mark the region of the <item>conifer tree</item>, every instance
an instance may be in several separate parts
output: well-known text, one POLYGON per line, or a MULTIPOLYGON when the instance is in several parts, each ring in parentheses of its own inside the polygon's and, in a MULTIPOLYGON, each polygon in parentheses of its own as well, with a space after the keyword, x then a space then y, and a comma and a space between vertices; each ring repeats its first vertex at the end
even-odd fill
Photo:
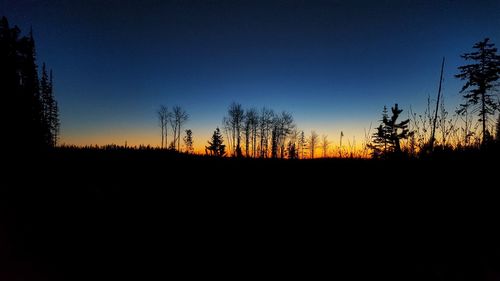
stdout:
POLYGON ((391 118, 388 117, 387 112, 387 108, 384 106, 381 123, 372 137, 372 143, 367 146, 372 149, 372 157, 377 158, 383 157, 386 158, 390 155, 395 154, 400 154, 401 152, 400 140, 408 138, 409 134, 408 125, 409 119, 399 122, 396 121, 403 110, 398 108, 398 104, 395 104, 395 106, 391 108, 392 114, 391 118))
POLYGON ((209 145, 210 146, 206 146, 207 153, 208 152, 208 150, 210 155, 217 156, 221 157, 225 155, 225 146, 223 143, 223 138, 220 132, 220 129, 217 127, 212 136, 211 141, 208 141, 209 145))
POLYGON ((487 131, 488 123, 488 116, 493 115, 498 108, 498 104, 495 100, 495 96, 494 89, 496 81, 500 78, 500 57, 497 53, 497 49, 492 42, 486 37, 483 41, 476 43, 473 47, 475 51, 470 53, 466 53, 460 56, 467 61, 471 61, 471 63, 463 66, 458 67, 460 73, 454 76, 465 82, 460 92, 465 100, 465 103, 460 105, 458 113, 465 114, 468 107, 473 106, 478 113, 479 120, 482 124, 482 142, 485 143, 489 134, 487 131))
POLYGON ((185 132, 186 134, 184 138, 184 143, 186 147, 186 152, 189 153, 193 153, 194 151, 193 145, 192 130, 190 129, 189 129, 185 130, 185 132))

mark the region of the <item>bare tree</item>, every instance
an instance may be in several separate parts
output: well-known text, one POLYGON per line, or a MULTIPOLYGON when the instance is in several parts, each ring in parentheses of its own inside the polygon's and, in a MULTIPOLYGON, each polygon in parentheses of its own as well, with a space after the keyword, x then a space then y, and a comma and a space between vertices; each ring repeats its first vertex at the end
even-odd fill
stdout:
POLYGON ((169 112, 167 107, 163 105, 161 105, 158 111, 157 111, 159 123, 159 125, 161 129, 161 147, 162 149, 167 146, 168 126, 169 119, 171 118, 171 113, 169 112))
POLYGON ((255 157, 256 153, 257 132, 258 126, 258 111, 254 108, 245 111, 243 129, 245 141, 245 157, 255 157))
POLYGON ((251 134, 251 127, 250 122, 247 116, 248 111, 246 113, 244 116, 244 121, 243 128, 245 144, 245 157, 249 157, 250 156, 250 152, 251 134))
POLYGON ((278 120, 279 122, 278 146, 280 150, 280 158, 284 158, 285 150, 285 145, 287 137, 290 135, 295 127, 294 121, 292 116, 290 113, 283 111, 280 116, 278 120))
POLYGON ((233 144, 231 136, 232 128, 231 124, 228 117, 227 116, 223 116, 225 117, 222 117, 222 129, 226 138, 226 143, 227 143, 226 147, 227 147, 229 151, 233 151, 233 144))
POLYGON ((327 153, 328 147, 330 143, 328 140, 328 136, 327 135, 323 135, 322 138, 321 146, 322 148, 322 157, 325 158, 327 157, 327 153))
POLYGON ((260 157, 263 158, 268 157, 268 147, 273 118, 274 114, 273 110, 264 107, 261 111, 259 122, 260 147, 260 157))
POLYGON ((457 129, 456 130, 456 125, 457 119, 455 118, 449 118, 448 116, 448 112, 445 108, 444 95, 442 95, 441 98, 440 110, 440 114, 438 120, 438 129, 440 130, 441 134, 441 146, 444 148, 448 146, 449 145, 449 141, 450 135, 452 135, 457 129))
POLYGON ((243 127, 244 115, 244 111, 240 103, 232 102, 228 109, 228 114, 227 118, 224 118, 224 126, 227 130, 232 140, 232 144, 234 149, 233 152, 233 156, 239 157, 242 155, 241 150, 241 131, 243 127))
POLYGON ((180 151, 180 143, 181 137, 180 137, 182 126, 188 121, 189 117, 189 116, 186 111, 179 106, 174 106, 172 111, 173 111, 170 119, 170 123, 172 128, 174 132, 174 139, 171 145, 174 149, 177 145, 177 151, 180 151))
POLYGON ((246 119, 248 123, 249 127, 250 135, 249 134, 251 145, 252 151, 251 155, 255 158, 256 157, 257 145, 257 136, 259 120, 259 116, 257 110, 254 108, 252 108, 246 111, 246 119))
POLYGON ((227 144, 227 147, 231 155, 231 152, 235 150, 234 147, 234 145, 232 137, 232 126, 230 121, 228 117, 226 116, 224 116, 222 122, 223 132, 224 132, 227 144))
POLYGON ((434 114, 432 129, 431 134, 431 138, 429 142, 429 146, 431 151, 432 151, 434 147, 435 137, 436 127, 436 123, 438 115, 439 101, 440 101, 442 85, 443 78, 443 74, 445 59, 445 57, 443 57, 441 67, 441 71, 437 97, 435 113, 434 114))
POLYGON ((310 156, 312 160, 314 158, 314 154, 316 146, 318 142, 318 134, 314 131, 312 131, 309 140, 310 156))
POLYGON ((271 131, 272 136, 271 140, 272 146, 271 152, 272 158, 278 158, 276 157, 284 158, 285 150, 285 142, 287 137, 292 131, 294 127, 293 118, 291 114, 283 111, 280 115, 274 116, 272 123, 272 133, 271 131))
POLYGON ((278 136, 279 132, 278 131, 277 118, 276 116, 273 120, 273 124, 271 134, 271 158, 277 158, 278 156, 278 136))
POLYGON ((286 151, 288 154, 288 158, 291 159, 297 159, 299 154, 297 148, 298 147, 297 144, 299 136, 299 132, 297 130, 296 125, 291 131, 288 139, 286 151))

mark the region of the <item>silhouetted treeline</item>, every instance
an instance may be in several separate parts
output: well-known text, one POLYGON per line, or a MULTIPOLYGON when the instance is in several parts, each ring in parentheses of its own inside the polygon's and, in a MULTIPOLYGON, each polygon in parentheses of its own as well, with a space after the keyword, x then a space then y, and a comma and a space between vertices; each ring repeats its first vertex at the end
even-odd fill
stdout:
POLYGON ((272 109, 262 108, 259 113, 258 109, 252 108, 245 110, 241 104, 233 102, 228 108, 227 116, 223 117, 223 126, 229 146, 230 155, 234 157, 239 157, 282 158, 295 158, 297 154, 295 150, 297 139, 297 132, 293 117, 289 112, 284 111, 280 113, 275 113, 272 109))
POLYGON ((21 148, 30 151, 37 151, 56 146, 59 133, 59 119, 58 106, 53 93, 53 78, 52 71, 48 74, 44 63, 42 68, 41 79, 39 77, 36 55, 35 44, 32 31, 26 36, 21 36, 21 31, 17 26, 11 27, 6 17, 2 17, 0 24, 0 90, 2 102, 1 119, 2 140, 4 147, 21 148))
MULTIPOLYGON (((349 143, 351 150, 347 157, 366 157, 370 155, 374 158, 393 159, 431 157, 437 153, 464 153, 472 150, 497 152, 500 145, 500 115, 496 124, 492 125, 490 116, 495 114, 500 108, 500 100, 495 99, 497 82, 500 78, 500 58, 494 45, 488 38, 473 45, 474 51, 460 56, 471 63, 457 68, 461 73, 454 75, 465 82, 460 92, 464 100, 455 111, 455 115, 449 116, 441 92, 443 78, 444 58, 442 62, 439 88, 434 111, 432 110, 430 96, 427 108, 423 114, 415 114, 410 107, 407 120, 397 121, 403 111, 397 103, 391 108, 392 116, 388 116, 387 108, 384 106, 381 123, 373 134, 366 134, 361 153, 354 156, 353 152, 355 145, 349 143), (480 117, 474 121, 474 115, 480 117), (491 132, 495 132, 494 138, 491 132)), ((318 134, 313 130, 307 139, 303 131, 298 131, 291 114, 285 111, 278 113, 264 107, 260 111, 254 108, 244 109, 240 103, 232 102, 222 123, 229 156, 235 157, 266 158, 315 158, 316 148, 322 148, 322 158, 328 157, 328 148, 331 143, 327 135, 323 135, 320 143, 318 134)), ((206 154, 222 156, 226 153, 220 153, 223 140, 217 128, 206 150, 206 154)), ((159 114, 162 131, 162 148, 165 128, 164 121, 168 119, 169 114, 163 107, 159 114)), ((343 132, 341 132, 338 156, 342 158, 344 154, 342 144, 343 132)))
MULTIPOLYGON (((157 112, 158 117, 159 125, 161 129, 161 148, 167 148, 173 150, 181 151, 180 143, 181 137, 182 126, 189 120, 189 115, 182 107, 178 106, 174 106, 170 112, 167 106, 161 105, 159 110, 157 112), (170 125, 173 132, 173 140, 168 144, 168 125, 170 125)), ((192 134, 192 130, 189 130, 189 134, 192 134)), ((190 137, 192 141, 192 135, 190 137)), ((188 147, 186 150, 189 151, 188 147)))
MULTIPOLYGON (((428 97, 428 105, 423 114, 414 113, 411 108, 407 111, 409 117, 402 121, 397 121, 403 111, 397 103, 391 108, 392 116, 388 116, 387 108, 384 106, 381 122, 374 133, 365 131, 365 138, 360 150, 356 145, 355 138, 347 138, 348 148, 346 152, 343 145, 344 132, 340 131, 340 143, 338 147, 338 154, 328 152, 331 144, 327 135, 319 136, 313 129, 309 137, 297 128, 292 115, 285 111, 278 113, 264 106, 260 111, 255 108, 245 109, 241 104, 234 102, 230 104, 222 121, 221 133, 218 127, 205 149, 206 154, 218 156, 257 158, 303 159, 316 157, 316 149, 322 149, 321 158, 327 158, 336 155, 341 158, 370 157, 387 159, 428 157, 435 153, 444 151, 460 153, 467 150, 491 150, 490 146, 497 146, 500 139, 500 115, 496 125, 491 126, 489 116, 494 115, 500 107, 498 99, 494 99, 497 82, 500 77, 500 58, 494 44, 487 38, 473 46, 475 51, 460 56, 471 63, 458 68, 460 72, 454 76, 466 82, 460 91, 465 102, 457 108, 451 117, 445 107, 444 97, 441 93, 443 79, 444 57, 441 66, 441 73, 437 98, 435 104, 435 110, 431 110, 431 99, 428 97), (479 119, 475 120, 473 115, 477 115, 479 119), (494 138, 490 132, 496 132, 494 138)), ((180 134, 182 125, 188 118, 187 113, 177 105, 171 113, 166 106, 161 106, 158 115, 161 131, 161 148, 167 148, 168 124, 173 128, 173 139, 168 148, 180 151, 180 134)), ((185 137, 186 150, 192 151, 192 131, 188 129, 189 135, 185 137)))

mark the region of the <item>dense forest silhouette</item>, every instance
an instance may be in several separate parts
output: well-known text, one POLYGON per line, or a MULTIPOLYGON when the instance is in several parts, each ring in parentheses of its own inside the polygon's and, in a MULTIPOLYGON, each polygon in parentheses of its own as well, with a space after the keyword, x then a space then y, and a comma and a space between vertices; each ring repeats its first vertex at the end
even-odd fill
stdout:
POLYGON ((0 85, 4 107, 1 111, 2 115, 1 119, 3 131, 7 134, 2 138, 3 148, 8 147, 20 151, 27 151, 33 153, 55 147, 59 136, 59 116, 58 105, 53 92, 53 77, 52 70, 48 73, 44 62, 42 67, 41 78, 38 72, 38 66, 36 60, 36 54, 35 43, 32 30, 28 36, 21 36, 21 31, 17 26, 11 27, 6 17, 2 17, 0 24, 0 54, 1 58, 0 73, 0 85))
POLYGON ((498 216, 496 197, 489 190, 496 189, 500 135, 500 117, 494 118, 499 106, 495 90, 500 74, 500 58, 489 38, 473 45, 474 52, 461 55, 467 63, 457 70, 457 78, 465 81, 461 92, 464 101, 451 117, 442 98, 429 98, 426 112, 419 114, 398 105, 381 106, 381 118, 374 130, 368 130, 360 150, 340 132, 340 145, 334 150, 328 136, 299 129, 291 113, 267 108, 245 108, 237 102, 230 103, 221 124, 214 124, 214 131, 201 152, 195 153, 193 137, 196 132, 186 127, 190 119, 187 110, 178 105, 171 107, 161 105, 156 113, 160 133, 159 146, 129 146, 125 145, 85 146, 59 145, 59 110, 54 91, 55 78, 44 63, 38 68, 33 31, 25 36, 3 16, 0 28, 0 92, 3 98, 2 121, 2 148, 5 155, 27 154, 31 157, 4 157, 6 168, 0 192, 0 280, 101 280, 171 278, 176 276, 214 278, 238 276, 315 279, 324 278, 418 280, 500 280, 500 249, 496 227, 498 216))

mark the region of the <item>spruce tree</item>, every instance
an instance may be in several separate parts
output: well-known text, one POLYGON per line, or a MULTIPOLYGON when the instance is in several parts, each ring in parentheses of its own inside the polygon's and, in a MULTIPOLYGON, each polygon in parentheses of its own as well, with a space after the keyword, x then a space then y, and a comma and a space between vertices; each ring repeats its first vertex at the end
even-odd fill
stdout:
POLYGON ((398 108, 398 104, 395 104, 395 106, 391 108, 392 115, 390 119, 387 114, 387 108, 384 106, 381 123, 374 134, 372 136, 372 143, 367 146, 372 149, 372 157, 377 158, 384 157, 382 158, 387 158, 392 155, 401 154, 400 140, 408 138, 409 134, 408 125, 409 119, 399 122, 396 121, 403 110, 398 108))
POLYGON ((471 61, 471 64, 458 67, 460 73, 454 76, 465 82, 460 92, 465 100, 465 103, 460 105, 459 113, 464 114, 469 106, 473 106, 478 113, 479 120, 482 124, 482 140, 485 144, 489 134, 487 131, 488 123, 488 116, 493 115, 498 106, 495 100, 495 95, 494 91, 495 83, 500 77, 500 57, 497 53, 497 49, 491 41, 486 37, 483 41, 476 43, 473 47, 475 51, 470 53, 466 53, 460 56, 467 61, 471 61))
POLYGON ((212 136, 211 141, 208 141, 209 145, 210 146, 206 146, 206 150, 210 151, 210 155, 219 156, 221 157, 225 155, 225 146, 223 143, 223 138, 218 127, 217 127, 212 136))
POLYGON ((52 133, 50 124, 51 114, 51 96, 49 83, 49 78, 47 72, 45 63, 43 63, 42 68, 42 73, 40 81, 40 96, 42 107, 42 111, 43 135, 45 143, 50 146, 52 143, 52 133))

